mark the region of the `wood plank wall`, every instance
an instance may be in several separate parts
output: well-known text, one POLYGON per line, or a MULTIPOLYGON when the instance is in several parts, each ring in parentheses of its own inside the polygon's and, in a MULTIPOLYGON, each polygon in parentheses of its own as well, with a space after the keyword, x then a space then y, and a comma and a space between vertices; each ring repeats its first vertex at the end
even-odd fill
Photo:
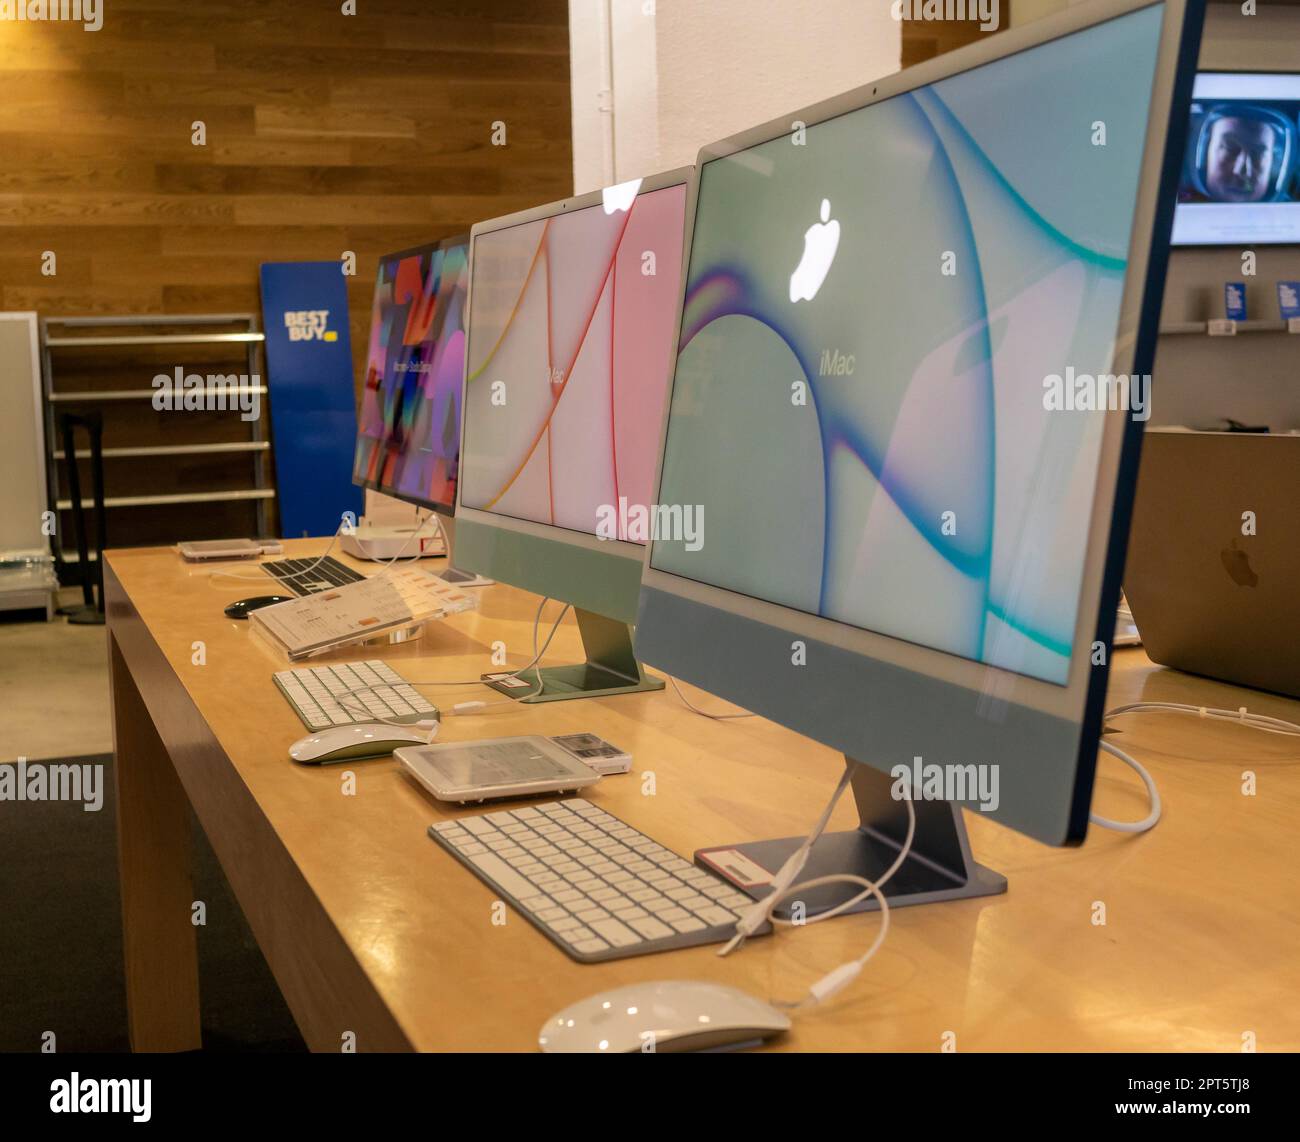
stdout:
MULTIPOLYGON (((978 21, 924 20, 906 19, 902 21, 902 51, 901 66, 907 67, 955 49, 982 37, 1005 29, 1011 25, 1012 0, 999 0, 997 31, 983 32, 978 21)), ((979 7, 973 0, 967 0, 966 10, 979 7)))
POLYGON ((567 0, 357 0, 357 15, 343 15, 340 0, 102 0, 103 27, 94 33, 64 22, 0 22, 0 306, 48 315, 260 311, 256 274, 263 260, 336 259, 347 249, 358 254, 358 271, 350 286, 352 347, 361 375, 376 259, 381 253, 465 230, 475 221, 572 193, 567 0), (41 276, 42 251, 57 253, 57 277, 41 276), (505 122, 507 146, 492 146, 493 121, 505 122), (192 122, 206 123, 206 146, 191 144, 192 122))

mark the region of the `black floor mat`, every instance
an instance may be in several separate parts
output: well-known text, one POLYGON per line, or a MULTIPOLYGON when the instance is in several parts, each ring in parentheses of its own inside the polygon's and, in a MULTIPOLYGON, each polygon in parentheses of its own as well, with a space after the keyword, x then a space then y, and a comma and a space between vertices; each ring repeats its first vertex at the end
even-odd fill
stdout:
MULTIPOLYGON (((125 1003, 112 755, 29 762, 29 767, 57 765, 102 765, 103 806, 98 812, 86 812, 81 801, 0 801, 0 1051, 39 1051, 46 1033, 53 1032, 57 1052, 128 1050, 125 1003)), ((270 1051, 307 1049, 201 828, 191 814, 195 898, 206 903, 206 924, 197 929, 204 1048, 210 1050, 270 1051)))

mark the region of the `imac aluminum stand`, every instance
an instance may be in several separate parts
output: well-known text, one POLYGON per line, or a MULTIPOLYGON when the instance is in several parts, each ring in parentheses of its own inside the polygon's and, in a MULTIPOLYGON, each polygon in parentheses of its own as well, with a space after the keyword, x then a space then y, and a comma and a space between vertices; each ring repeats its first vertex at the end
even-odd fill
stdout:
POLYGON ((507 672, 498 671, 482 675, 485 683, 502 694, 532 703, 662 690, 666 683, 647 674, 634 656, 630 628, 627 624, 578 608, 574 608, 587 660, 577 665, 541 667, 542 688, 540 693, 533 693, 537 688, 537 668, 530 668, 513 678, 503 677, 507 672))
MULTIPOLYGON (((1007 878, 973 860, 960 806, 948 801, 914 799, 916 830, 908 857, 882 890, 892 908, 1005 893, 1007 878)), ((882 770, 856 763, 850 783, 860 817, 859 827, 851 832, 825 833, 814 845, 796 883, 838 873, 853 874, 874 882, 892 865, 906 838, 908 823, 907 805, 891 795, 894 779, 882 770)), ((770 880, 805 838, 792 837, 698 850, 694 859, 700 867, 720 875, 757 901, 768 895, 770 880)), ((789 898, 774 911, 777 916, 789 919, 795 902, 802 901, 806 917, 830 909, 864 891, 862 885, 839 883, 819 887, 789 898)), ((843 914, 878 909, 876 898, 870 895, 843 914)))

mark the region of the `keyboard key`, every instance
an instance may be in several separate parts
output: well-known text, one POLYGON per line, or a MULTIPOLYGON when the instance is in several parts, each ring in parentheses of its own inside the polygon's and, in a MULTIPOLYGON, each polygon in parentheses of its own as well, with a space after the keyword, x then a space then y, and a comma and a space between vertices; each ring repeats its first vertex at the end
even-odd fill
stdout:
POLYGON ((617 919, 611 917, 593 922, 589 925, 604 939, 616 947, 622 947, 641 942, 641 936, 617 919))
POLYGON ((672 927, 679 933, 688 933, 703 930, 707 927, 704 922, 694 918, 686 918, 688 919, 677 920, 672 922, 672 927))
POLYGON ((484 875, 496 883, 504 891, 517 899, 536 896, 536 892, 532 885, 496 855, 486 851, 481 854, 469 856, 469 862, 484 875))
POLYGON ((618 918, 626 922, 637 919, 647 918, 650 914, 643 909, 635 906, 630 906, 614 910, 613 914, 618 918))
POLYGON ((728 910, 717 906, 701 909, 697 914, 707 922, 713 925, 721 925, 734 924, 737 918, 735 914, 728 910))
MULTIPOLYGON (((644 919, 633 919, 629 921, 631 927, 645 939, 658 939, 672 935, 672 929, 660 921, 652 917, 648 917, 644 919)), ((705 925, 700 924, 701 929, 705 925)))

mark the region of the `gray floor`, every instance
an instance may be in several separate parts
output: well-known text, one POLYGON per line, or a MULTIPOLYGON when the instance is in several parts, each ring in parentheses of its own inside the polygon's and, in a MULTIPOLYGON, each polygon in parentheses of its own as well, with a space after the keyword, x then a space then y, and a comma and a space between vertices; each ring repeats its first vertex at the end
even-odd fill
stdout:
MULTIPOLYGON (((38 759, 106 753, 112 750, 105 627, 74 626, 58 615, 49 623, 32 618, 37 612, 0 613, 0 762, 22 757, 38 759)), ((63 591, 61 602, 78 602, 81 596, 78 591, 63 591)))

